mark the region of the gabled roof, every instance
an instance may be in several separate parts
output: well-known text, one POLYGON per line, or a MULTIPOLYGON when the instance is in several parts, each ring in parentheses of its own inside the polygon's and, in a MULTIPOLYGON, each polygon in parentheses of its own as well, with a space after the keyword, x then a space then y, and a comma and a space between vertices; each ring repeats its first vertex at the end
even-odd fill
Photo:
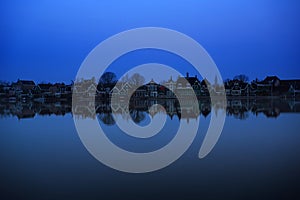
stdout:
POLYGON ((158 85, 152 78, 151 81, 145 85, 158 85))
POLYGON ((280 80, 277 76, 268 76, 262 81, 257 81, 258 84, 269 84, 273 83, 277 80, 281 81, 280 80))
POLYGON ((191 85, 200 84, 200 82, 197 77, 186 77, 187 80, 191 85))
POLYGON ((53 84, 47 83, 49 84, 38 84, 38 87, 42 90, 49 90, 52 85, 53 84))
POLYGON ((201 86, 205 85, 206 86, 211 85, 211 84, 205 77, 200 83, 200 85, 203 85, 201 86))
POLYGON ((145 84, 145 87, 148 88, 151 86, 155 86, 155 90, 158 88, 159 84, 157 83, 152 79, 151 80, 149 83, 145 84))
POLYGON ((268 76, 263 80, 266 81, 273 81, 277 79, 277 80, 281 80, 276 76, 268 76))
POLYGON ((247 82, 244 82, 240 80, 234 79, 235 80, 231 80, 225 83, 225 87, 226 89, 235 88, 239 88, 243 89, 247 88, 248 84, 247 82))
POLYGON ((29 85, 35 86, 35 82, 34 81, 26 80, 18 80, 17 82, 18 84, 29 85))
POLYGON ((176 84, 177 86, 179 84, 184 85, 188 82, 184 77, 178 77, 176 84))
POLYGON ((200 84, 200 82, 198 78, 196 77, 198 76, 192 77, 186 76, 188 77, 178 77, 177 82, 176 82, 178 86, 179 83, 183 85, 187 84, 185 83, 188 82, 191 86, 193 85, 200 84))

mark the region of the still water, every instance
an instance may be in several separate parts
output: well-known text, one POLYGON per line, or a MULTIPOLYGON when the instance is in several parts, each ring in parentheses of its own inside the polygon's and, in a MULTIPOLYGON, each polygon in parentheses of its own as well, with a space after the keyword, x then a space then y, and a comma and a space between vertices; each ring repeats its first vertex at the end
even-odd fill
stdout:
MULTIPOLYGON (((1 104, 0 111, 0 148, 1 168, 0 166, 1 199, 98 199, 118 198, 141 199, 176 198, 181 199, 190 199, 250 198, 249 199, 283 198, 287 199, 299 197, 300 181, 300 102, 295 100, 265 100, 261 101, 237 100, 227 102, 227 109, 223 111, 227 115, 223 131, 217 143, 211 152, 204 159, 199 159, 198 154, 206 132, 214 107, 205 101, 199 103, 201 113, 188 119, 181 118, 175 102, 160 102, 163 106, 172 105, 166 109, 167 117, 165 126, 161 132, 150 139, 134 138, 122 133, 115 123, 110 111, 110 106, 102 102, 95 116, 89 116, 87 112, 77 113, 71 113, 71 105, 67 103, 23 103, 1 104), (129 151, 138 152, 147 152, 161 148, 171 140, 176 132, 180 120, 198 120, 199 128, 195 139, 190 147, 180 158, 170 165, 158 171, 142 174, 133 174, 117 171, 106 166, 95 159, 86 149, 80 140, 74 125, 73 117, 96 117, 107 136, 114 144, 129 151)), ((146 105, 140 106, 141 102, 137 102, 131 109, 131 117, 138 125, 145 126, 158 115, 147 112, 146 105)))

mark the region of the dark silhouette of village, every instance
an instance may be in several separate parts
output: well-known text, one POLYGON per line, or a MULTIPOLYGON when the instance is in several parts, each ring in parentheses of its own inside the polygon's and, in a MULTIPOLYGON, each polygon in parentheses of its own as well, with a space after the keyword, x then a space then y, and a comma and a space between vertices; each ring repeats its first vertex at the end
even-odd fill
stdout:
POLYGON ((19 119, 28 118, 32 118, 36 115, 63 115, 70 113, 78 117, 89 118, 98 118, 106 124, 114 124, 114 120, 112 115, 112 111, 121 115, 128 109, 132 118, 137 124, 145 119, 145 114, 148 113, 153 117, 160 112, 165 112, 172 119, 175 117, 181 119, 181 114, 185 111, 187 120, 199 117, 201 115, 207 117, 212 111, 225 110, 228 116, 232 116, 239 119, 245 119, 251 114, 256 115, 263 114, 267 117, 278 117, 281 113, 300 112, 300 80, 282 80, 275 76, 268 76, 263 80, 253 80, 250 83, 246 75, 240 75, 224 81, 224 88, 216 82, 212 84, 205 79, 199 80, 197 76, 189 76, 188 72, 185 77, 172 78, 162 83, 156 83, 153 80, 145 84, 145 78, 138 74, 135 74, 131 77, 121 80, 117 83, 116 75, 110 71, 103 74, 98 83, 96 83, 95 78, 88 80, 83 79, 74 81, 70 84, 60 83, 41 83, 37 84, 33 81, 29 80, 18 80, 12 83, 0 82, 0 116, 3 117, 15 116, 19 119), (82 102, 89 102, 91 96, 94 97, 96 113, 91 113, 87 103, 72 108, 72 94, 78 95, 82 102), (200 112, 196 112, 189 106, 191 91, 195 94, 198 100, 199 108, 200 112), (216 96, 226 95, 227 101, 220 104, 215 102, 211 104, 210 97, 211 95, 216 96), (155 109, 148 109, 155 104, 161 104, 166 110, 155 109), (130 88, 134 88, 134 85, 140 85, 131 96, 129 93, 130 88), (110 101, 112 96, 118 99, 118 103, 112 105, 110 101), (178 98, 184 99, 184 105, 179 105, 178 98), (125 98, 129 98, 129 105, 126 104, 125 98), (176 92, 176 96, 169 88, 176 92), (218 105, 227 105, 225 108, 218 105))

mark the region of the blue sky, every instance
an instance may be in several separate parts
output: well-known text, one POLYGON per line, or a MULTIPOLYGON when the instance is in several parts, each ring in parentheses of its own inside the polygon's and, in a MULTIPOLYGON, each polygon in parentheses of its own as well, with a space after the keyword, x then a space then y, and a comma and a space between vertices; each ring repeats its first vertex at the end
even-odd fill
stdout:
MULTIPOLYGON (((85 57, 96 45, 110 36, 129 29, 148 26, 155 26, 173 29, 181 32, 193 38, 201 44, 211 56, 219 68, 223 79, 232 77, 238 74, 247 74, 251 80, 257 78, 262 79, 267 75, 277 75, 281 78, 300 78, 300 71, 299 67, 300 61, 299 51, 300 47, 300 11, 300 1, 265 1, 261 0, 243 1, 163 1, 159 0, 143 1, 82 1, 75 0, 65 1, 54 0, 44 1, 12 1, 0 2, 1 29, 0 80, 14 81, 18 79, 32 79, 38 81, 60 81, 69 82, 75 78, 77 71, 85 57)), ((123 66, 129 67, 135 63, 140 64, 150 62, 149 55, 144 51, 144 57, 139 54, 133 55, 111 68, 121 75, 123 69, 117 69, 123 66)), ((179 62, 169 56, 160 56, 155 51, 151 57, 157 62, 166 63, 184 73, 187 69, 184 62, 179 62)))

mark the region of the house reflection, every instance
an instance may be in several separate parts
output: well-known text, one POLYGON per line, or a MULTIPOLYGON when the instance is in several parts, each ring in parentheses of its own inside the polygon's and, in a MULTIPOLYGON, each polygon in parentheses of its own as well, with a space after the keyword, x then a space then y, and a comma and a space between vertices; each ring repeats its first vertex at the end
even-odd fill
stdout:
MULTIPOLYGON (((41 116, 52 115, 63 116, 68 113, 73 114, 74 117, 85 118, 92 118, 96 119, 96 117, 104 123, 112 125, 115 123, 112 112, 124 117, 130 116, 134 122, 139 123, 146 119, 146 114, 148 114, 154 118, 157 113, 164 112, 172 119, 176 117, 180 118, 184 115, 187 120, 196 118, 200 116, 209 117, 211 110, 224 110, 226 109, 219 105, 224 105, 224 102, 219 104, 217 102, 212 105, 209 98, 205 98, 198 100, 198 104, 200 113, 195 112, 194 105, 189 99, 183 101, 182 106, 177 99, 138 100, 136 99, 132 100, 129 105, 121 101, 116 104, 111 104, 107 101, 98 101, 93 104, 88 101, 82 102, 72 109, 72 102, 66 102, 45 103, 37 102, 28 102, 0 103, 0 117, 17 117, 18 119, 33 118, 37 115, 41 116), (160 106, 152 107, 157 104, 158 104, 165 108, 162 110, 160 106), (93 113, 93 109, 91 109, 94 104, 96 113, 93 113), (125 114, 129 111, 129 115, 125 114)), ((238 119, 247 119, 251 115, 258 115, 262 114, 268 117, 277 117, 283 113, 300 113, 300 101, 295 100, 275 99, 249 99, 227 99, 226 114, 238 119)))

